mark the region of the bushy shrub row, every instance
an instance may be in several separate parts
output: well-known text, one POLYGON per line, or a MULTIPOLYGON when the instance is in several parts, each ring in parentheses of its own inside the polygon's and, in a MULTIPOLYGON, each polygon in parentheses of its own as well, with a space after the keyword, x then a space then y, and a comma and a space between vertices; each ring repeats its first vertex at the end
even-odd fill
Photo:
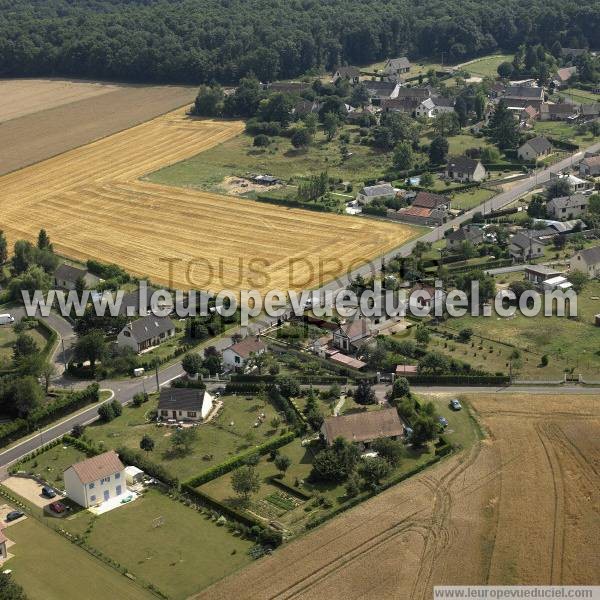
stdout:
POLYGON ((98 384, 94 383, 83 390, 62 395, 55 400, 44 405, 32 411, 27 419, 17 419, 9 423, 0 426, 0 447, 8 443, 25 435, 37 427, 42 426, 87 405, 98 401, 100 397, 98 384))
POLYGON ((437 384, 441 385, 448 384, 473 385, 473 386, 482 385, 500 385, 509 383, 510 380, 508 376, 504 375, 433 375, 418 374, 410 379, 411 383, 415 385, 424 384, 437 384))
POLYGON ((273 450, 283 446, 291 442, 297 435, 293 432, 289 432, 262 444, 250 449, 208 469, 196 476, 184 482, 181 485, 195 488, 227 473, 245 464, 249 457, 256 454, 263 455, 273 450))

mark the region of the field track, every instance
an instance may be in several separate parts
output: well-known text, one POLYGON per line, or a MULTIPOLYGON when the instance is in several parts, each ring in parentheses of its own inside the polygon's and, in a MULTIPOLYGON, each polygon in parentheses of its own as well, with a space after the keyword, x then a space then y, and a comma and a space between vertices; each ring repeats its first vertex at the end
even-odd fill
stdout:
POLYGON ((127 130, 12 173, 0 177, 2 226, 11 243, 20 238, 33 240, 42 226, 47 230, 57 252, 76 259, 94 258, 118 264, 137 276, 147 276, 154 282, 187 289, 280 289, 312 287, 319 283, 319 265, 327 272, 326 280, 401 244, 415 231, 409 227, 372 220, 292 209, 188 189, 174 188, 138 180, 146 174, 199 153, 241 132, 244 124, 238 121, 215 121, 190 118, 180 109, 127 130))
POLYGON ((196 600, 222 600, 233 597, 243 600, 315 600, 326 597, 335 600, 430 600, 434 585, 495 584, 553 584, 594 585, 600 568, 599 538, 600 534, 600 396, 538 396, 481 394, 470 397, 473 408, 489 435, 469 450, 458 454, 341 515, 244 570, 229 577, 196 596, 196 600))

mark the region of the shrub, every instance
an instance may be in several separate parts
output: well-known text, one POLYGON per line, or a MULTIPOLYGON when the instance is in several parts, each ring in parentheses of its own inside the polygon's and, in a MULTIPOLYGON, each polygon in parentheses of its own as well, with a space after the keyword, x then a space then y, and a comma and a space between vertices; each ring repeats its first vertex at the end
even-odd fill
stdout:
POLYGON ((267 135, 263 134, 259 134, 254 137, 253 142, 253 146, 256 147, 266 147, 269 145, 270 141, 267 135))

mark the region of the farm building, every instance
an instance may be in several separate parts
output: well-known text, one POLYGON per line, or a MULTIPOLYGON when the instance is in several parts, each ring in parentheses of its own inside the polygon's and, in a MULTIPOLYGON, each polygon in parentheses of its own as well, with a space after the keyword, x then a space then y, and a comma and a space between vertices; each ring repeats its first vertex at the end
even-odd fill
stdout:
POLYGON ((328 445, 332 445, 335 440, 340 437, 350 442, 366 445, 379 438, 397 439, 403 435, 404 427, 395 408, 391 408, 339 416, 333 416, 325 419, 321 429, 324 440, 328 445))
POLYGON ((125 468, 115 451, 111 451, 92 457, 72 465, 64 471, 63 478, 67 495, 73 501, 86 508, 114 498, 127 492, 125 468))
POLYGON ((553 268, 543 265, 530 265, 525 268, 525 280, 536 285, 541 285, 546 280, 555 277, 560 276, 562 272, 553 268))

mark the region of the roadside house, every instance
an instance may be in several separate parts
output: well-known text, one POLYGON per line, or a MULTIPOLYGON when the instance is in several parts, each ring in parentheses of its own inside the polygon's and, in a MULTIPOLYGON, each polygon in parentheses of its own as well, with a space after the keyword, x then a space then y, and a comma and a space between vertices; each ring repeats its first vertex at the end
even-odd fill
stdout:
POLYGON ((223 365, 226 370, 239 370, 244 368, 251 355, 260 355, 267 351, 267 347, 258 336, 249 336, 230 346, 223 351, 223 365))
POLYGON ((458 156, 460 157, 449 158, 445 173, 448 178, 455 181, 466 182, 480 182, 486 177, 486 171, 481 162, 481 161, 464 156, 458 156))
POLYGON ((454 250, 460 250, 463 243, 465 242, 469 242, 475 246, 480 245, 484 240, 483 232, 480 227, 472 225, 466 225, 450 232, 446 238, 446 248, 454 250))
POLYGON ((54 276, 55 284, 57 288, 69 290, 75 290, 78 281, 83 280, 86 289, 91 289, 97 286, 101 279, 88 271, 65 263, 63 263, 56 268, 54 276))
POLYGON ((69 498, 81 506, 87 508, 121 495, 127 491, 125 468, 116 452, 112 450, 74 464, 64 471, 63 476, 66 493, 69 498))
POLYGON ((381 183, 371 186, 366 186, 360 189, 357 194, 356 199, 360 204, 365 205, 369 204, 375 200, 380 200, 393 199, 396 195, 396 191, 390 183, 381 183))
POLYGON ((552 149, 552 145, 544 136, 537 136, 527 141, 518 148, 517 154, 519 159, 526 161, 535 161, 551 153, 552 149))
POLYGON ((387 212, 387 217, 396 220, 423 226, 433 227, 441 225, 448 221, 449 216, 447 211, 444 207, 436 208, 427 208, 414 205, 397 210, 389 209, 387 212))
POLYGON ((600 277, 600 246, 596 246, 594 247, 578 251, 570 260, 570 266, 571 270, 582 272, 588 276, 588 278, 596 278, 600 277))
POLYGON ((509 241, 509 255, 515 260, 520 262, 530 260, 542 256, 544 252, 544 246, 537 237, 535 237, 534 232, 525 231, 516 233, 509 241))
POLYGON ((130 322, 125 325, 117 337, 117 344, 119 348, 131 347, 137 354, 160 344, 175 335, 176 329, 174 324, 169 317, 157 317, 152 314, 130 322))
POLYGON ((580 176, 585 177, 596 177, 600 176, 600 154, 595 156, 588 156, 584 158, 581 162, 579 166, 579 172, 580 176))
POLYGON ((414 207, 419 207, 433 209, 437 209, 450 210, 451 200, 449 196, 440 194, 434 194, 429 192, 419 191, 411 205, 414 207))
POLYGON ((172 419, 179 421, 184 421, 201 422, 209 415, 213 407, 214 401, 213 397, 205 389, 168 387, 161 389, 158 404, 158 417, 163 420, 172 419))
POLYGON ((340 437, 351 443, 359 443, 366 446, 373 441, 380 438, 398 439, 404 434, 404 428, 395 407, 386 409, 363 412, 340 416, 327 417, 320 430, 327 445, 332 445, 335 440, 340 437))
POLYGON ((580 193, 567 196, 553 198, 547 202, 546 209, 548 216, 555 219, 570 220, 579 217, 582 213, 586 211, 589 203, 589 196, 580 193))

